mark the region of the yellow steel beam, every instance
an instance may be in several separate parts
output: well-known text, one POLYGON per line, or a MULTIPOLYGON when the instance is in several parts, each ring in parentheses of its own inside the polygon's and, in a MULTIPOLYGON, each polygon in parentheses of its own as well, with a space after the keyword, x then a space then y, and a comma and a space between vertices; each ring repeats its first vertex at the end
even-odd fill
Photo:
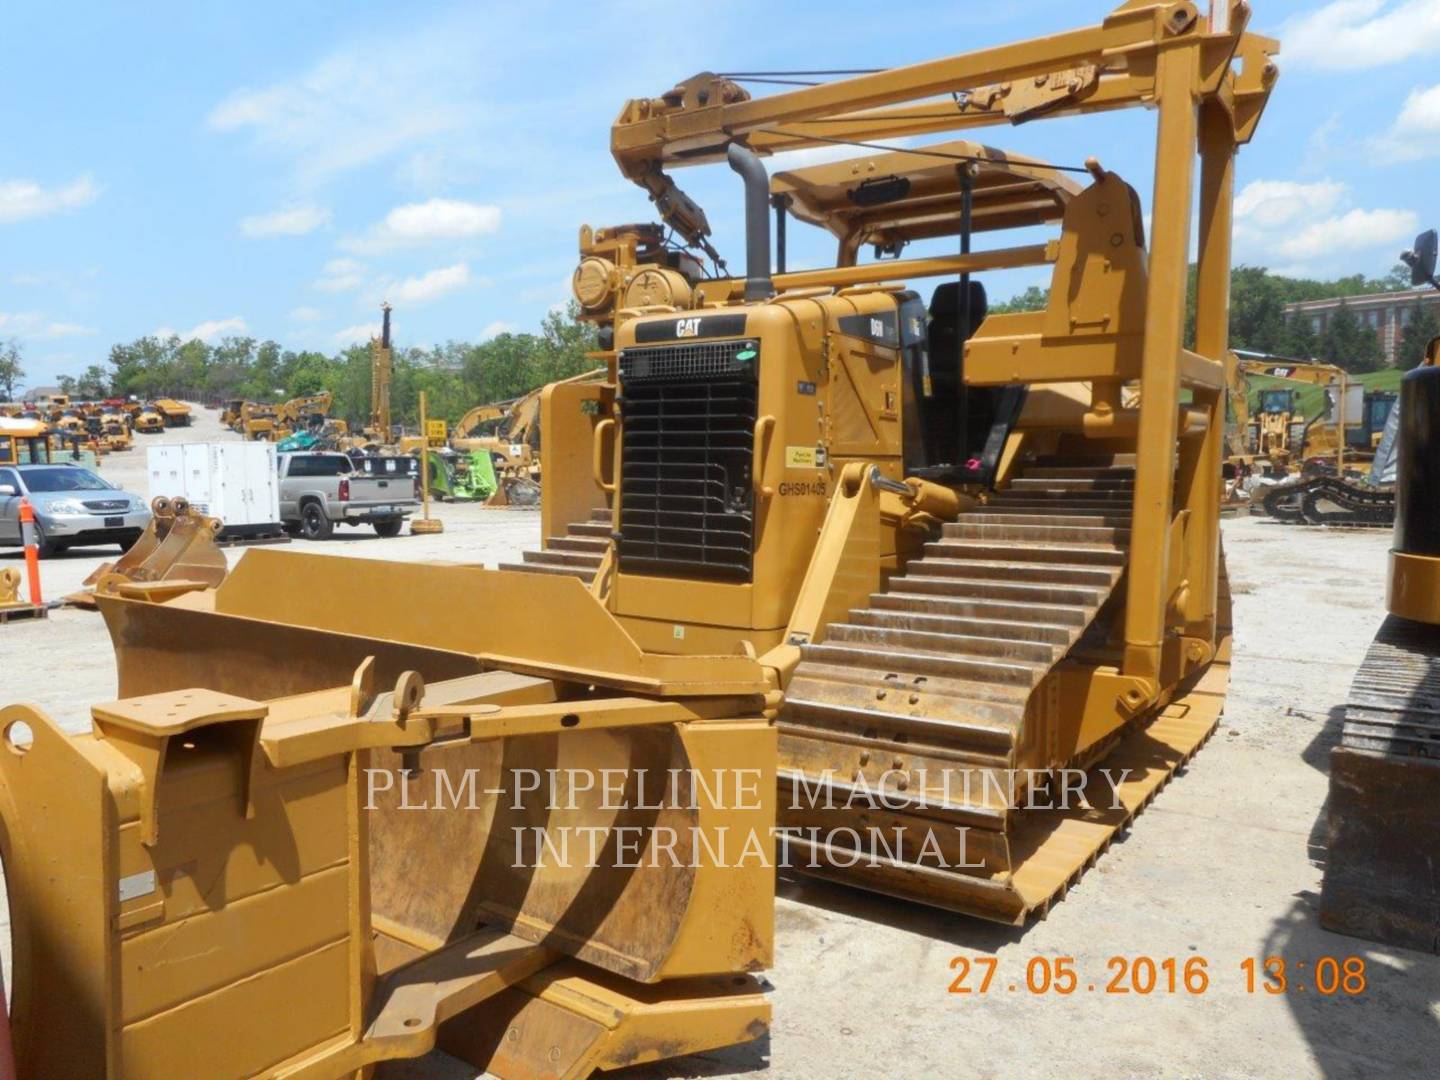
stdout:
POLYGON ((1159 107, 1154 194, 1152 202, 1153 221, 1163 223, 1153 238, 1147 296, 1132 535, 1152 540, 1132 548, 1126 606, 1124 673, 1160 683, 1169 574, 1174 455, 1177 436, 1178 399, 1197 125, 1195 90, 1200 73, 1198 40, 1163 50, 1156 70, 1159 107))
MULTIPOLYGON (((935 276, 943 276, 1040 265, 1053 262, 1056 256, 1052 245, 1038 244, 960 255, 888 261, 775 275, 773 281, 780 292, 816 288, 838 288, 935 276)), ((727 278, 708 281, 697 290, 702 302, 713 303, 741 294, 745 279, 727 278)))

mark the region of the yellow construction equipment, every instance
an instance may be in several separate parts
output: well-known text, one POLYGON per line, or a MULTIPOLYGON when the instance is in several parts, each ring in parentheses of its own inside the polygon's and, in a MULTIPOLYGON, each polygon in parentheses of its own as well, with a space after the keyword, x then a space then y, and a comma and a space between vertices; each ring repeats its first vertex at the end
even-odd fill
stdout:
POLYGON ((191 407, 187 404, 174 399, 166 398, 161 398, 154 401, 154 406, 159 412, 163 418, 166 427, 182 427, 191 425, 191 407))
MULTIPOLYGON (((463 454, 479 451, 489 452, 492 460, 498 487, 486 503, 493 506, 516 505, 533 506, 539 501, 541 478, 540 444, 541 440, 540 409, 544 386, 512 400, 479 405, 471 409, 454 425, 449 441, 450 448, 463 454)), ((571 377, 566 383, 600 382, 606 376, 605 368, 571 377)))
POLYGON ((277 406, 275 412, 276 427, 273 433, 274 440, 279 441, 293 434, 316 431, 324 427, 333 401, 333 394, 327 390, 315 394, 298 396, 277 406))
POLYGON ((49 463, 55 456, 47 422, 37 419, 0 417, 0 465, 49 463))
POLYGON ((83 436, 87 434, 83 415, 78 409, 72 407, 64 410, 55 422, 56 429, 64 436, 83 436))
POLYGON ((243 408, 246 403, 244 399, 227 399, 221 411, 220 421, 223 425, 236 431, 240 430, 240 424, 243 408))
POLYGON ((241 404, 239 412, 238 431, 247 441, 274 441, 277 425, 277 408, 273 405, 246 401, 241 404))
POLYGON ((169 598, 199 588, 218 586, 225 579, 227 564, 223 552, 214 544, 225 524, 219 519, 195 512, 184 498, 157 497, 151 502, 151 521, 138 540, 117 561, 103 563, 84 580, 82 590, 65 598, 73 606, 94 608, 96 593, 108 592, 151 599, 169 598))
MULTIPOLYGON (((1434 865, 1435 838, 1440 832, 1440 725, 1434 704, 1440 676, 1440 451, 1434 420, 1440 412, 1440 346, 1439 338, 1429 343, 1426 362, 1408 373, 1402 381, 1397 444, 1396 514, 1386 601, 1388 615, 1354 677, 1339 746, 1331 751, 1326 852, 1320 911, 1321 924, 1330 930, 1440 954, 1440 884, 1434 865)), ((1420 282, 1435 283, 1435 243, 1431 232, 1427 260, 1412 262, 1420 282)))
POLYGON ((18 608, 28 606, 20 597, 20 585, 21 579, 20 572, 11 566, 0 569, 0 611, 9 608, 18 608))
POLYGON ((499 1077, 574 1076, 757 1037, 769 1008, 751 974, 770 962, 775 822, 791 869, 1010 923, 1047 909, 1210 735, 1225 699, 1231 630, 1218 526, 1234 153, 1252 135, 1275 77, 1273 41, 1247 33, 1248 5, 1126 2, 1097 27, 758 98, 712 74, 626 105, 611 134, 616 159, 687 246, 636 266, 655 229, 584 231, 577 294, 603 328, 605 380, 551 385, 541 398, 545 549, 511 571, 249 551, 221 583, 144 597, 119 584, 96 595, 115 644, 122 700, 94 707, 92 734, 68 737, 30 706, 0 712, 0 730, 33 732, 25 754, 0 754, 0 804, 16 933, 16 1045, 25 1075, 334 1076, 440 1045, 499 1077), (966 140, 895 150, 873 141, 1143 105, 1158 115, 1151 244, 1137 192, 1098 163, 1051 165, 966 140), (665 170, 725 160, 744 180, 746 275, 702 278, 692 247, 718 262, 705 219, 665 170), (775 273, 768 216, 772 199, 840 238, 836 267, 775 273), (1047 309, 987 315, 981 274, 1026 265, 1050 270, 1047 309), (762 155, 841 140, 870 143, 853 161, 766 176, 762 155), (514 837, 541 828, 599 836, 595 858, 517 858, 514 837), (959 253, 860 264, 859 249, 957 237, 959 253), (1199 203, 1195 349, 1182 346, 1192 203, 1199 203), (473 776, 480 811, 413 809, 420 790, 463 792, 473 776), (1039 224, 1049 239, 974 252, 972 236, 1039 224), (687 797, 657 802, 640 791, 655 772, 676 777, 687 797), (941 277, 928 305, 901 282, 941 277), (672 824, 686 857, 665 859, 672 824), (562 777, 613 772, 593 788, 562 777))
POLYGON ((151 403, 141 408, 134 418, 133 425, 133 430, 138 433, 145 434, 154 434, 164 430, 166 425, 164 415, 151 403))

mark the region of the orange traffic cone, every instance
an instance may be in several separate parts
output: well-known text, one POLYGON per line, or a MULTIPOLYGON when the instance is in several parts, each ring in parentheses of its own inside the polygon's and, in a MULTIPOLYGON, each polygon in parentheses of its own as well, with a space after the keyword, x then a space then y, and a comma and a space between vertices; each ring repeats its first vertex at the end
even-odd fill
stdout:
POLYGON ((33 605, 38 606, 42 605, 35 520, 33 508, 27 499, 21 498, 19 513, 26 565, 30 600, 33 605))

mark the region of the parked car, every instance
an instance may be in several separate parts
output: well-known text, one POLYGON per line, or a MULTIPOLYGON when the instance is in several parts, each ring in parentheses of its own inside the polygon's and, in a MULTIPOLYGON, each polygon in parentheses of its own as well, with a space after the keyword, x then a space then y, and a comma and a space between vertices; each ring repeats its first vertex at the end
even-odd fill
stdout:
POLYGON ((322 540, 331 537, 335 525, 371 525, 380 537, 393 537, 399 534, 406 519, 418 505, 413 478, 407 475, 371 476, 356 467, 348 455, 338 452, 295 452, 278 456, 280 515, 283 523, 308 540, 322 540))
POLYGON ((19 512, 22 497, 27 498, 35 511, 38 553, 47 557, 71 547, 116 544, 126 551, 139 537, 152 517, 147 502, 143 497, 118 489, 87 468, 67 463, 0 466, 0 546, 16 546, 22 542, 19 512))

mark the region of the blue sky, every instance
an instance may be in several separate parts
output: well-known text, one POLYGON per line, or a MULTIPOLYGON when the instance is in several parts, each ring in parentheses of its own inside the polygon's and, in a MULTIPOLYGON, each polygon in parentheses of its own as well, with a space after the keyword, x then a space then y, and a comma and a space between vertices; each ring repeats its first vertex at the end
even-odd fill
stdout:
MULTIPOLYGON (((730 3, 689 23, 644 3, 395 4, 234 2, 9 5, 0 96, 0 337, 20 340, 32 385, 102 360, 113 343, 164 330, 211 339, 235 332, 328 352, 369 335, 382 296, 395 304, 398 341, 416 346, 534 327, 549 308, 566 300, 578 226, 652 219, 645 195, 619 177, 608 152, 609 125, 627 97, 653 96, 697 71, 894 66, 1100 21, 1111 4, 1036 0, 980 5, 932 2, 899 4, 881 21, 872 3, 730 3)), ((1256 141, 1240 155, 1236 258, 1293 273, 1385 272, 1420 227, 1436 223, 1435 157, 1440 155, 1440 0, 1345 0, 1326 4, 1255 0, 1254 29, 1282 37, 1281 79, 1256 141)), ((1094 154, 1150 198, 1152 113, 989 130, 987 142, 1071 164, 1094 154)), ((740 201, 737 180, 721 165, 677 172, 677 180, 707 208, 721 250, 738 264, 740 201)), ((833 249, 820 233, 795 226, 791 265, 826 263, 833 249)), ((990 294, 1001 298, 1044 278, 1031 270, 996 276, 990 294)))

